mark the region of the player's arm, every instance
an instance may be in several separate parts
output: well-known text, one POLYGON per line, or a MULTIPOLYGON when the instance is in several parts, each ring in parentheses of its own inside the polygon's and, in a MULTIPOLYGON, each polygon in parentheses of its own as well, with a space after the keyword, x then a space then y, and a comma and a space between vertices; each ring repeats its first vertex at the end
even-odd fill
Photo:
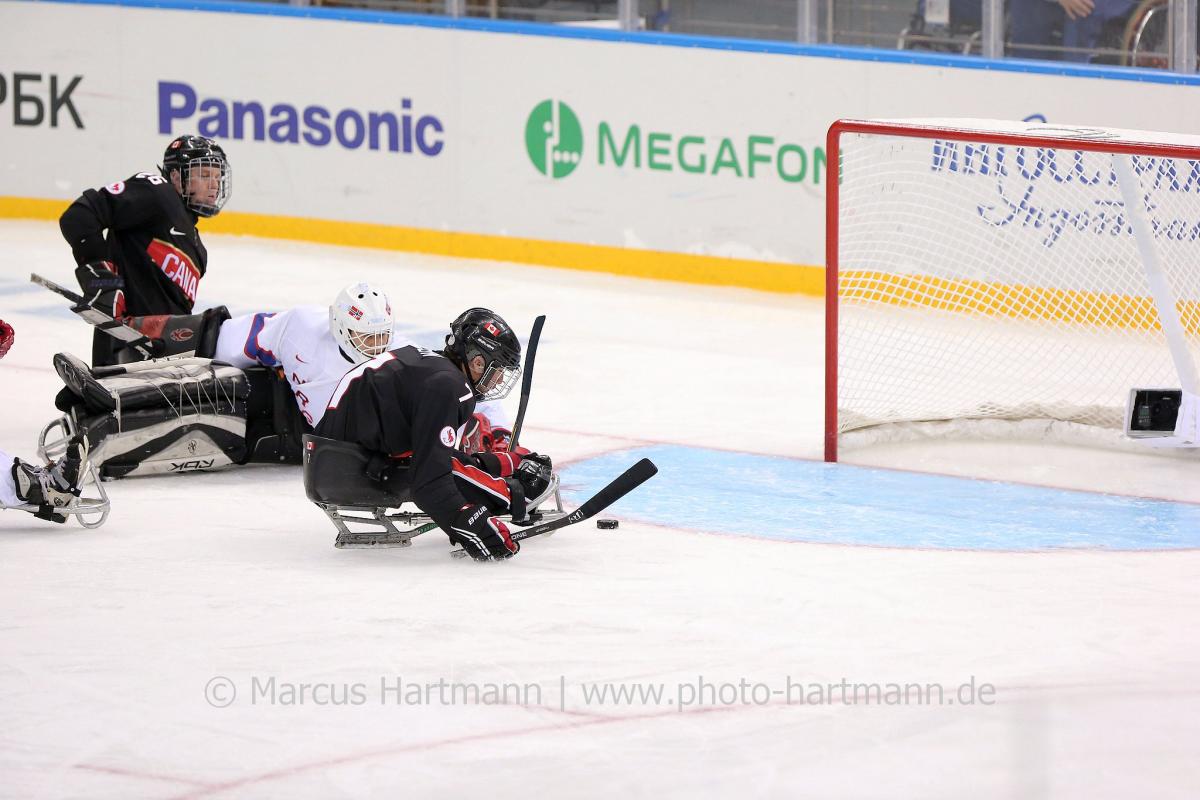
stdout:
POLYGON ((135 177, 126 182, 118 182, 102 188, 86 190, 60 217, 60 230, 71 247, 77 265, 76 276, 84 296, 89 304, 115 318, 123 317, 125 313, 124 294, 124 279, 117 265, 110 261, 104 234, 105 229, 119 230, 145 225, 159 213, 159 201, 154 195, 154 181, 163 182, 161 176, 148 176, 144 179, 135 177))
POLYGON ((455 449, 463 422, 470 419, 474 406, 473 394, 463 381, 448 375, 438 377, 427 384, 418 398, 411 431, 413 453, 410 469, 414 500, 421 509, 430 515, 449 537, 477 560, 505 559, 519 552, 519 544, 513 540, 505 524, 485 506, 468 503, 456 487, 454 475, 456 460, 463 455, 455 449))
POLYGON ((243 369, 258 365, 273 367, 279 364, 278 353, 286 320, 279 314, 262 312, 232 318, 221 324, 214 359, 243 369))
POLYGON ((155 194, 155 186, 166 181, 162 177, 146 173, 102 188, 85 190, 60 217, 60 230, 71 247, 77 264, 82 265, 107 259, 108 254, 104 234, 105 229, 122 230, 146 225, 162 212, 159 199, 155 194))

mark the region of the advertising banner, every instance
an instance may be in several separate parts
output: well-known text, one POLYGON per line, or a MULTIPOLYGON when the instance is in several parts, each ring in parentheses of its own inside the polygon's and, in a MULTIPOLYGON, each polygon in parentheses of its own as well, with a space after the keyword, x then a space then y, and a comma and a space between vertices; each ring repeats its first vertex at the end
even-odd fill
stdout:
POLYGON ((103 185, 155 166, 171 137, 194 132, 220 140, 233 163, 234 191, 226 211, 206 229, 491 258, 763 289, 820 293, 824 240, 824 186, 837 173, 823 152, 825 132, 837 117, 980 117, 1181 131, 1200 130, 1198 87, 1097 78, 661 44, 559 35, 527 25, 507 31, 415 24, 414 18, 386 17, 392 24, 338 18, 89 4, 4 2, 0 15, 0 215, 52 217, 85 188, 103 185))

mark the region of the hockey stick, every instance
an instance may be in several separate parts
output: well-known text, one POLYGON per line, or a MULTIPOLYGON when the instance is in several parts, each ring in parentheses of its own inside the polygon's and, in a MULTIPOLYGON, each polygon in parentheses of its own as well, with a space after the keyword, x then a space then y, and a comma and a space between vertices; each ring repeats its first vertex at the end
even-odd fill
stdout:
MULTIPOLYGON (((518 530, 510 530, 510 536, 515 542, 551 532, 585 520, 602 511, 655 475, 659 470, 648 458, 643 458, 624 472, 569 514, 554 520, 518 530)), ((467 553, 462 549, 452 551, 451 555, 457 558, 465 557, 467 553)))
POLYGON ((109 315, 88 305, 82 296, 33 272, 29 280, 65 298, 73 303, 71 311, 96 328, 121 341, 126 347, 134 349, 144 358, 153 358, 157 349, 154 341, 132 328, 123 324, 109 315))
POLYGON ((532 382, 533 366, 541 331, 546 319, 545 315, 539 315, 535 320, 527 346, 526 355, 522 378, 522 387, 519 407, 509 444, 509 450, 512 451, 516 449, 528 403, 532 382))
POLYGON ((588 519, 614 503, 658 473, 655 463, 644 457, 633 465, 572 512, 558 519, 519 530, 511 533, 512 538, 517 541, 540 535, 588 519))

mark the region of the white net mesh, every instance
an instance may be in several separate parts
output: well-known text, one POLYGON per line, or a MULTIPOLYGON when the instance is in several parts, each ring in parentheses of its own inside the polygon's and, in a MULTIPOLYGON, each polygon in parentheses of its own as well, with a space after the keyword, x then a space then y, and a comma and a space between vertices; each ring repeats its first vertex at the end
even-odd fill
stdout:
POLYGON ((1126 158, 1144 201, 1150 243, 1175 300, 1191 360, 1200 347, 1200 139, 1144 133, 1071 130, 1046 126, 974 123, 981 131, 1125 142, 1151 142, 1131 156, 1077 150, 1068 138, 1058 148, 986 143, 945 133, 912 138, 875 132, 842 134, 839 141, 837 390, 838 432, 897 422, 968 419, 1046 419, 1119 429, 1131 387, 1177 387, 1182 384, 1167 344, 1119 184, 1114 159, 1126 158))

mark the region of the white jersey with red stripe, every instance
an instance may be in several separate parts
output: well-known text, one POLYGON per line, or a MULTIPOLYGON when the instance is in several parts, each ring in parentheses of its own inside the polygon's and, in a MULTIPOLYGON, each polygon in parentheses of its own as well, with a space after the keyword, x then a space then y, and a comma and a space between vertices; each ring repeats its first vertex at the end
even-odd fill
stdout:
MULTIPOLYGON (((262 312, 235 317, 223 323, 220 329, 214 359, 245 369, 257 365, 281 369, 291 388, 300 411, 307 422, 314 427, 319 423, 340 380, 357 364, 341 351, 329 328, 329 310, 323 306, 302 306, 278 312, 262 312)), ((408 339, 393 329, 390 349, 410 344, 408 339)))

